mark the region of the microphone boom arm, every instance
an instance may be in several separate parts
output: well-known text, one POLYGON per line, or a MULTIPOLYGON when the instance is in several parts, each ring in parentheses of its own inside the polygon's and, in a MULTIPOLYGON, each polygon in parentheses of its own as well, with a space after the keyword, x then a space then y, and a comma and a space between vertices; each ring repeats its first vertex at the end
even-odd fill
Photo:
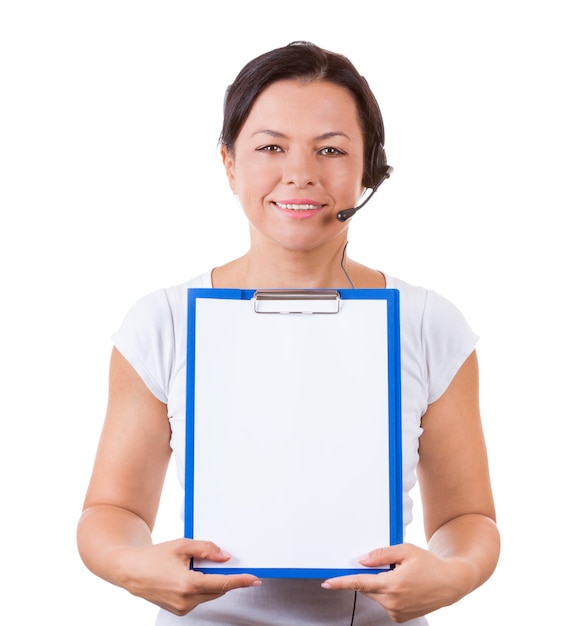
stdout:
POLYGON ((370 194, 366 198, 361 204, 353 208, 348 209, 338 212, 337 217, 338 221, 342 222, 346 221, 350 218, 359 210, 364 207, 376 192, 380 186, 385 180, 389 178, 393 170, 392 166, 387 166, 387 171, 374 186, 371 190, 370 194))

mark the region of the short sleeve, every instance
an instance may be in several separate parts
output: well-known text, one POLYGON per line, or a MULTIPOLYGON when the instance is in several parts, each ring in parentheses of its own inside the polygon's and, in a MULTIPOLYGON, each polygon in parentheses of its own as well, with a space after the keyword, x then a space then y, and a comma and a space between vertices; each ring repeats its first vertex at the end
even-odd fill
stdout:
POLYGON ((135 370, 153 394, 163 403, 168 404, 168 389, 174 357, 175 345, 171 310, 167 298, 166 291, 161 289, 145 296, 136 302, 126 315, 119 329, 112 337, 114 345, 135 370))
POLYGON ((428 403, 434 402, 444 393, 461 366, 475 348, 479 337, 471 328, 460 310, 448 300, 433 291, 428 291, 425 310, 422 324, 422 339, 426 357, 428 381, 428 403))

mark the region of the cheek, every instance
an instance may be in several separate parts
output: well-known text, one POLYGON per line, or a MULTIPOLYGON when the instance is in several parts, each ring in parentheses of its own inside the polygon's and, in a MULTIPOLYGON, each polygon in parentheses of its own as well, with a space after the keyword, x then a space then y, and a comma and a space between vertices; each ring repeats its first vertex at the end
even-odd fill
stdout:
POLYGON ((362 172, 361 168, 356 168, 354 162, 349 161, 340 164, 336 161, 332 161, 321 169, 320 180, 329 191, 334 194, 337 198, 351 201, 360 198, 365 188, 362 185, 362 172))
POLYGON ((276 168, 260 161, 249 160, 240 164, 236 171, 231 187, 235 192, 241 196, 260 198, 272 191, 278 180, 276 168))

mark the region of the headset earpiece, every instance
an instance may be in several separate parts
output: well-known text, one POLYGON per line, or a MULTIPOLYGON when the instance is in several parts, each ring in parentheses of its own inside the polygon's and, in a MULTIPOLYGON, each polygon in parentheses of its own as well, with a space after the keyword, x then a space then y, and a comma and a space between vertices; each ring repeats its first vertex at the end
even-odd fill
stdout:
POLYGON ((383 144, 379 142, 376 142, 371 151, 368 171, 363 182, 365 187, 372 189, 378 187, 385 179, 389 177, 392 169, 387 163, 386 153, 383 144))

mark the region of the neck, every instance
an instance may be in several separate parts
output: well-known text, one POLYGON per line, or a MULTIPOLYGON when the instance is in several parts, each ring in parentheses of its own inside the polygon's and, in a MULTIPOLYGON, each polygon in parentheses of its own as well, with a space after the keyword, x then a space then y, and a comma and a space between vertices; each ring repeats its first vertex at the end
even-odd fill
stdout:
POLYGON ((213 284, 223 286, 235 286, 239 288, 262 289, 333 288, 349 288, 353 286, 349 277, 351 261, 345 257, 346 236, 342 236, 315 249, 303 250, 283 249, 269 241, 253 242, 249 251, 242 257, 214 271, 213 276, 213 284))

